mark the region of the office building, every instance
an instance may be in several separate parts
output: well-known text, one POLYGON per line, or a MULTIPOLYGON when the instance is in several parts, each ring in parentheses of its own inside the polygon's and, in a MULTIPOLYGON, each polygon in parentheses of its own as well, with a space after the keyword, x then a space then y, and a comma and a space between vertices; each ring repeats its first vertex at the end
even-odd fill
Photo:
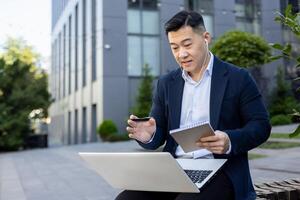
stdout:
MULTIPOLYGON (((163 28, 163 24, 178 11, 185 9, 192 9, 201 13, 205 20, 207 29, 211 32, 214 39, 231 29, 238 29, 261 35, 269 42, 283 42, 283 33, 281 25, 274 22, 275 10, 282 10, 286 3, 296 1, 268 0, 143 0, 52 0, 52 60, 51 73, 49 78, 50 90, 54 101, 49 110, 51 121, 49 129, 49 141, 52 145, 85 143, 99 140, 96 134, 96 127, 105 119, 112 119, 117 125, 120 132, 125 132, 126 122, 131 109, 134 105, 142 72, 142 68, 146 63, 150 66, 152 74, 156 77, 178 67, 172 56, 163 28)), ((276 66, 283 61, 279 61, 262 67, 262 80, 268 83, 270 87, 274 84, 274 76, 276 72, 276 66)))

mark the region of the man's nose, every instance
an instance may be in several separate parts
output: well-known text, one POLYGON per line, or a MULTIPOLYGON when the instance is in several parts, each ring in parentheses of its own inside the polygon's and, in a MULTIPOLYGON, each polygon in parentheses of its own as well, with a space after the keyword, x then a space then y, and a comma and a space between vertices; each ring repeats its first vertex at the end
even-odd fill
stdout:
POLYGON ((184 58, 188 56, 187 50, 186 52, 183 48, 182 50, 179 51, 179 58, 184 58))

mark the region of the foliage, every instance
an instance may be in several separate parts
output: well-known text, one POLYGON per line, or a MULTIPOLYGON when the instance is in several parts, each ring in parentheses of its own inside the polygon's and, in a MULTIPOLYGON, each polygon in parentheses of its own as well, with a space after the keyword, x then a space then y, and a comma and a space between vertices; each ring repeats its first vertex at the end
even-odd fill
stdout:
MULTIPOLYGON (((289 134, 285 133, 272 133, 270 136, 270 138, 279 138, 288 139, 289 138, 289 134)), ((300 135, 299 135, 294 138, 300 138, 300 135)))
POLYGON ((115 124, 112 120, 105 120, 98 126, 97 131, 103 141, 107 141, 111 142, 122 141, 128 140, 130 139, 127 134, 118 134, 118 130, 115 124))
POLYGON ((268 141, 259 146, 259 148, 266 149, 285 149, 289 148, 300 147, 300 143, 292 142, 274 142, 268 141))
POLYGON ((107 139, 110 135, 117 134, 118 130, 115 124, 112 120, 104 120, 99 126, 97 129, 97 131, 103 141, 107 141, 107 139))
POLYGON ((269 107, 269 111, 271 116, 271 121, 272 125, 287 124, 291 123, 292 121, 292 115, 289 114, 293 112, 293 109, 298 109, 300 108, 299 104, 293 95, 290 84, 286 82, 284 77, 284 72, 282 68, 278 68, 277 77, 276 76, 277 81, 276 88, 272 91, 271 98, 271 103, 269 107), (278 121, 280 120, 284 120, 282 122, 278 121))
POLYGON ((148 116, 151 108, 152 102, 153 79, 154 79, 152 75, 150 73, 150 69, 147 63, 144 67, 143 70, 143 75, 141 85, 139 86, 138 95, 136 99, 136 105, 132 110, 132 111, 135 115, 139 117, 143 117, 148 116))
POLYGON ((229 31, 222 36, 216 40, 211 49, 212 52, 221 59, 223 60, 241 67, 250 67, 259 66, 269 62, 269 58, 271 54, 271 49, 266 41, 262 38, 256 35, 245 32, 239 31, 229 31))
POLYGON ((107 141, 111 142, 124 141, 130 140, 130 137, 129 139, 128 134, 111 134, 113 135, 109 135, 107 138, 107 141))
POLYGON ((251 160, 262 158, 268 157, 266 156, 268 155, 256 154, 252 153, 248 153, 248 159, 251 160))
MULTIPOLYGON (((284 14, 277 12, 277 15, 274 20, 282 24, 288 28, 299 40, 300 36, 300 23, 299 19, 300 13, 293 14, 291 5, 288 5, 286 9, 284 14)), ((288 43, 284 45, 278 44, 280 43, 276 43, 272 45, 273 48, 278 50, 280 51, 280 55, 276 55, 271 57, 271 60, 276 60, 280 58, 286 58, 292 60, 296 63, 296 68, 300 67, 300 55, 295 55, 292 53, 298 51, 294 50, 294 52, 293 49, 292 45, 288 43)), ((300 124, 297 129, 292 133, 289 136, 294 137, 300 134, 300 124)), ((299 109, 295 108, 293 115, 295 117, 300 118, 300 114, 299 109)), ((300 80, 300 78, 299 77, 294 80, 300 80)))
POLYGON ((270 119, 272 125, 281 125, 290 124, 292 123, 291 116, 287 115, 279 114, 280 115, 275 115, 271 117, 271 121, 270 119))
POLYGON ((26 138, 30 131, 29 115, 33 109, 42 109, 44 114, 42 117, 47 117, 47 110, 51 102, 47 84, 47 76, 45 72, 37 67, 36 64, 39 58, 37 54, 27 45, 23 41, 19 40, 9 39, 4 48, 4 53, 0 55, 0 135, 0 151, 16 150, 22 147, 26 138))

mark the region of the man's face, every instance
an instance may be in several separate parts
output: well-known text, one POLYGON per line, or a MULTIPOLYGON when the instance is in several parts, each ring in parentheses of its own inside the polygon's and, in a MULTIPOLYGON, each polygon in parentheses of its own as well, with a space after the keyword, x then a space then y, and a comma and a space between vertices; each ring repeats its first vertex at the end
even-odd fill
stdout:
POLYGON ((208 46, 207 46, 210 41, 210 36, 208 32, 202 32, 195 31, 189 26, 184 26, 178 30, 168 33, 168 37, 172 52, 178 64, 186 71, 192 75, 199 73, 204 63, 205 57, 207 57, 208 51, 208 46))

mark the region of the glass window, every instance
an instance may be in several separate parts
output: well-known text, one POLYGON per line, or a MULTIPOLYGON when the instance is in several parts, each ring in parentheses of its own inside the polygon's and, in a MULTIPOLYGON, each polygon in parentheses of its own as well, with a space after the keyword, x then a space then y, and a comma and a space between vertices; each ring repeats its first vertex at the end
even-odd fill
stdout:
POLYGON ((72 132, 71 127, 71 113, 69 110, 68 115, 68 128, 67 139, 67 141, 68 139, 67 144, 71 144, 71 130, 72 132))
POLYGON ((153 0, 128 0, 127 22, 128 34, 128 72, 129 76, 142 76, 142 67, 144 67, 147 63, 151 69, 151 73, 158 76, 160 67, 160 56, 159 52, 160 46, 159 13, 157 9, 157 1, 153 0))
POLYGON ((86 107, 83 107, 82 110, 82 134, 81 141, 82 143, 86 143, 87 141, 87 111, 86 107))
POLYGON ((203 18, 206 30, 212 35, 213 35, 213 16, 209 15, 205 15, 203 14, 202 16, 203 18))
POLYGON ((61 90, 62 86, 61 82, 62 76, 61 77, 62 69, 61 64, 62 54, 62 50, 61 45, 62 47, 61 43, 62 45, 62 38, 61 33, 59 33, 58 46, 58 74, 59 72, 58 77, 58 98, 60 101, 61 97, 61 90))
POLYGON ((141 75, 141 67, 140 67, 142 62, 141 59, 141 37, 137 36, 128 36, 128 46, 127 44, 128 50, 128 71, 129 75, 131 75, 136 76, 141 75))
POLYGON ((78 111, 79 110, 75 109, 74 124, 75 128, 74 126, 74 144, 78 144, 78 131, 79 133, 78 126, 78 111))
POLYGON ((202 1, 196 0, 189 0, 187 1, 186 2, 186 7, 191 10, 195 11, 201 14, 203 18, 206 29, 213 37, 213 23, 214 17, 213 19, 214 11, 213 4, 213 0, 200 0, 202 1))
POLYGON ((97 42, 97 30, 96 23, 97 25, 96 8, 96 0, 92 0, 91 7, 91 26, 92 37, 91 41, 92 51, 92 81, 95 81, 97 78, 97 69, 96 62, 97 64, 96 58, 97 60, 96 54, 97 56, 97 50, 96 46, 97 42))
POLYGON ((82 9, 82 86, 84 87, 86 84, 86 0, 83 0, 82 9))
POLYGON ((68 81, 69 79, 68 88, 68 93, 71 94, 71 76, 72 68, 71 70, 72 66, 72 51, 71 53, 72 47, 72 39, 71 41, 72 35, 72 17, 70 14, 69 19, 69 29, 68 34, 69 32, 68 36, 68 38, 69 36, 68 41, 69 39, 68 44, 69 45, 68 48, 69 55, 68 53, 69 59, 69 63, 68 68, 69 66, 68 74, 69 72, 68 81))
POLYGON ((146 34, 159 34, 159 25, 158 27, 159 21, 159 13, 156 11, 155 11, 146 10, 142 12, 142 21, 143 33, 146 34))
POLYGON ((236 24, 236 28, 241 30, 244 31, 257 34, 260 34, 261 30, 261 24, 260 26, 261 20, 261 8, 260 1, 258 0, 236 0, 235 9, 236 24))
POLYGON ((63 87, 62 85, 63 89, 63 95, 61 96, 65 97, 65 93, 66 81, 66 25, 64 25, 63 28, 63 87))
POLYGON ((128 24, 127 22, 128 33, 141 33, 141 25, 140 27, 141 21, 140 12, 139 10, 129 9, 127 12, 128 24))
POLYGON ((75 82, 74 80, 75 84, 75 91, 77 91, 78 87, 78 3, 75 8, 75 82))
POLYGON ((97 106, 98 105, 94 104, 92 106, 92 111, 91 115, 93 116, 91 116, 92 120, 92 126, 91 137, 90 141, 94 142, 97 141, 97 106))
POLYGON ((157 8, 157 0, 142 0, 143 8, 146 9, 151 9, 156 10, 157 8))
POLYGON ((159 44, 159 38, 155 37, 143 37, 143 53, 144 57, 143 62, 143 68, 147 63, 149 67, 151 71, 150 70, 151 74, 159 75, 159 58, 158 60, 160 54, 159 49, 160 49, 159 44))
POLYGON ((140 7, 140 0, 128 0, 128 8, 132 8, 139 9, 140 7))

